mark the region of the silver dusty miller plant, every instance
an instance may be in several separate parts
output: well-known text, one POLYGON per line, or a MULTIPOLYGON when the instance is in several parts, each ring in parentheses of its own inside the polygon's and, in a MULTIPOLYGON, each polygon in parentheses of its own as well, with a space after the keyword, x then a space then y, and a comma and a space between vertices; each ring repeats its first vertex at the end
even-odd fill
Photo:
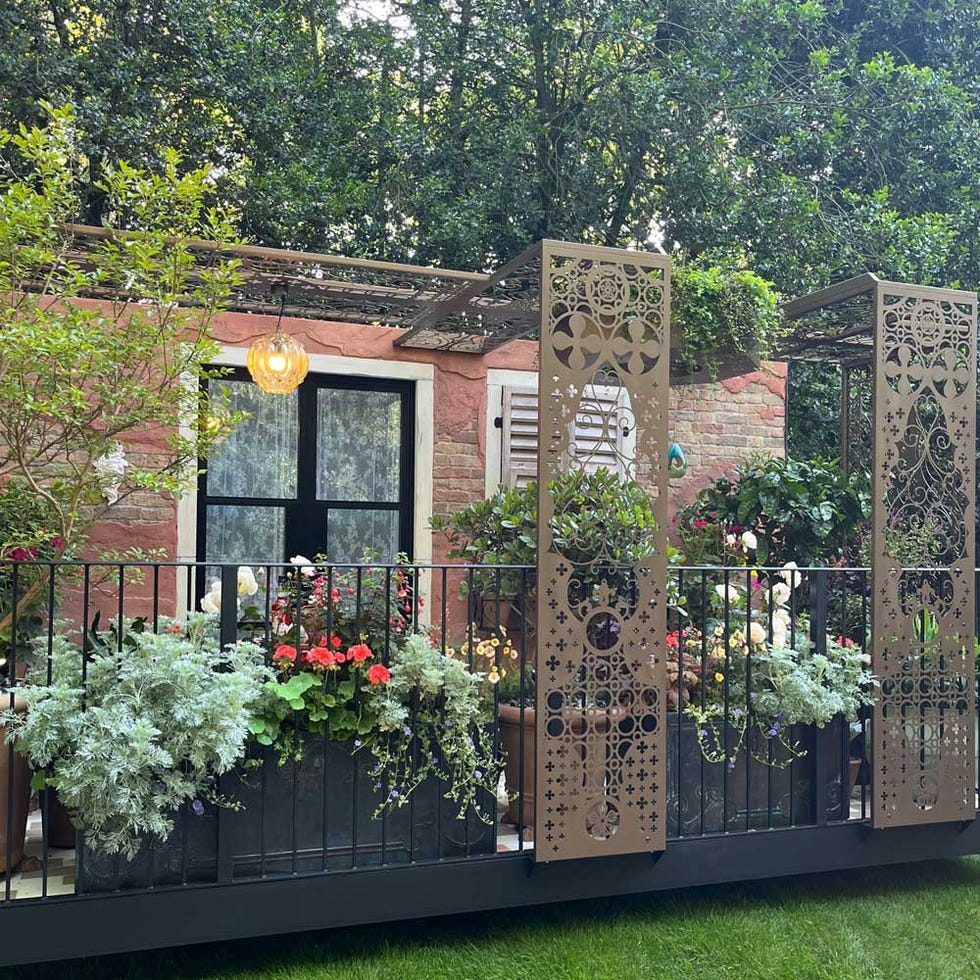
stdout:
POLYGON ((268 674, 260 647, 244 641, 222 650, 214 633, 213 620, 197 614, 185 624, 171 623, 154 634, 139 622, 127 624, 120 635, 116 627, 86 634, 86 679, 82 679, 83 650, 62 634, 54 637, 51 655, 51 680, 47 678, 47 656, 39 656, 19 692, 27 702, 27 713, 0 715, 14 735, 16 749, 27 756, 35 772, 34 787, 53 786, 94 849, 133 857, 146 835, 165 840, 173 830, 175 812, 188 802, 200 816, 206 803, 236 807, 235 801, 218 796, 215 780, 244 758, 251 718, 268 674))

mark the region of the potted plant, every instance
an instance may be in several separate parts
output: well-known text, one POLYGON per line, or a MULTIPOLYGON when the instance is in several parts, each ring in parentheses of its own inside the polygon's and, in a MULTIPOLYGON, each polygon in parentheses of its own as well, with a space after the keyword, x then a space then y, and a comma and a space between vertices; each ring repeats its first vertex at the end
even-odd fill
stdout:
POLYGON ((779 297, 771 283, 746 268, 717 265, 698 265, 688 262, 675 263, 672 276, 671 323, 672 380, 690 384, 712 381, 755 371, 783 332, 779 297))
POLYGON ((144 856, 151 841, 160 848, 171 836, 177 814, 186 807, 198 819, 218 806, 235 806, 236 802, 219 792, 216 780, 243 760, 251 717, 261 697, 266 672, 261 649, 247 641, 220 650, 211 619, 196 614, 185 624, 171 623, 154 634, 141 620, 88 630, 83 647, 60 632, 53 637, 49 683, 46 666, 29 670, 21 690, 27 712, 4 711, 0 716, 34 770, 33 788, 54 787, 80 830, 78 888, 82 890, 117 886, 120 875, 135 875, 144 885, 148 877, 144 856))
MULTIPOLYGON (((498 718, 501 740, 507 754, 506 779, 511 802, 509 820, 533 826, 535 729, 534 680, 536 573, 511 566, 534 566, 537 560, 537 485, 532 483, 520 488, 501 488, 493 495, 434 522, 434 526, 447 534, 451 546, 448 554, 483 566, 501 566, 477 569, 471 578, 486 600, 499 587, 509 607, 520 612, 519 619, 503 628, 516 646, 523 636, 525 649, 518 651, 523 661, 523 704, 519 703, 522 671, 515 664, 505 665, 506 674, 499 671, 498 718), (517 797, 520 790, 521 747, 523 743, 523 810, 518 809, 517 797)), ((594 472, 571 471, 554 480, 548 489, 555 501, 551 536, 575 565, 586 570, 577 583, 584 602, 589 602, 600 583, 615 590, 621 574, 618 570, 652 554, 656 523, 648 496, 638 485, 602 468, 594 472), (602 557, 615 554, 616 566, 605 567, 602 557)), ((601 643, 602 623, 592 624, 594 642, 601 643)), ((573 711, 607 710, 607 706, 581 705, 573 711)))

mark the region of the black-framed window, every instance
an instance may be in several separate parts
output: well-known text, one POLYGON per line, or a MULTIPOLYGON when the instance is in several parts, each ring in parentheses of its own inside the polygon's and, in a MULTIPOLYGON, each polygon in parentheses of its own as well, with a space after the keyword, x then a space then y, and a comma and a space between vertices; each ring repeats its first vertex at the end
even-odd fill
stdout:
POLYGON ((311 558, 319 552, 335 562, 358 562, 369 550, 388 560, 398 552, 413 553, 415 382, 311 374, 296 391, 284 396, 264 393, 241 369, 209 385, 227 387, 233 410, 245 410, 252 416, 214 450, 199 481, 197 550, 200 561, 254 563, 281 561, 298 554, 311 558))

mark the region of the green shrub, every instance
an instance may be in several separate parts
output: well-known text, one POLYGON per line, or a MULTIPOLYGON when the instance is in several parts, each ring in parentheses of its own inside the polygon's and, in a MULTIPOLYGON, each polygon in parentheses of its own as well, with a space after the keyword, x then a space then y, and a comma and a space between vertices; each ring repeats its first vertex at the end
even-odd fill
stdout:
POLYGON ((723 547, 728 534, 750 532, 756 536, 755 560, 758 565, 781 565, 791 560, 802 566, 815 566, 857 552, 863 532, 862 524, 870 517, 870 495, 863 477, 843 478, 836 461, 817 459, 806 461, 758 457, 737 468, 732 478, 722 478, 700 492, 695 502, 677 512, 677 528, 685 553, 693 564, 728 564, 723 547))

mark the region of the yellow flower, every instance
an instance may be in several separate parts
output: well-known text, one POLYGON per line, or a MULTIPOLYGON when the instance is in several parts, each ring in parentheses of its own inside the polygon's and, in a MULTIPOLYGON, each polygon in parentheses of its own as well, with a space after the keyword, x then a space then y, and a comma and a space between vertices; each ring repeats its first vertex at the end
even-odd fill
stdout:
POLYGON ((721 672, 716 672, 714 676, 716 682, 720 683, 724 682, 724 676, 721 672))
POLYGON ((488 675, 488 680, 493 684, 499 683, 500 678, 500 674, 497 673, 496 669, 491 669, 488 675))
POLYGON ((492 637, 489 642, 491 647, 495 647, 499 646, 499 639, 496 637, 492 637))

